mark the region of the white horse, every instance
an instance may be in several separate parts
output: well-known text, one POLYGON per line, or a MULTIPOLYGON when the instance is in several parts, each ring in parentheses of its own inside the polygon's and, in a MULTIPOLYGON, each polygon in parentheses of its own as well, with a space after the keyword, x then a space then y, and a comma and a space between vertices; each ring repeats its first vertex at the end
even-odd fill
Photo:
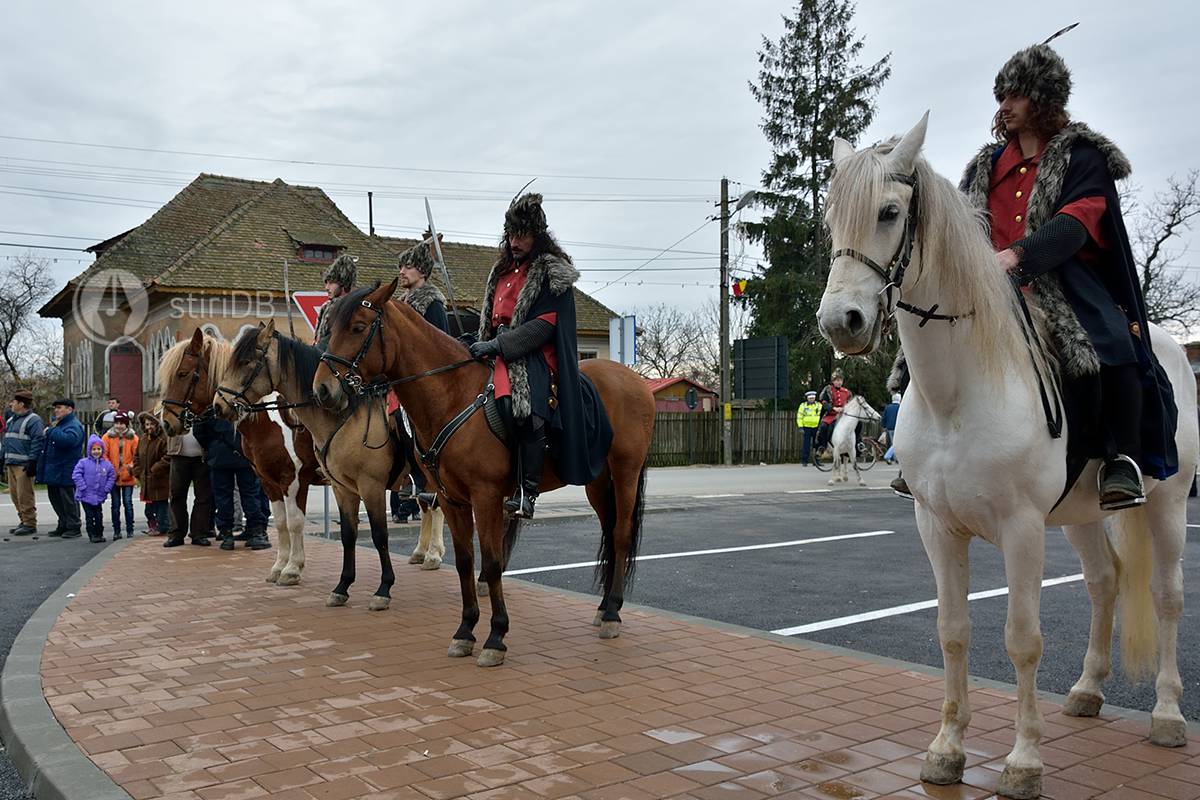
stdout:
POLYGON ((896 292, 911 306, 927 309, 936 304, 941 317, 925 324, 913 313, 896 313, 911 376, 897 428, 898 453, 916 503, 916 519, 937 583, 939 636, 946 670, 941 727, 926 756, 921 779, 940 784, 961 781, 965 758, 963 739, 970 717, 967 690, 969 540, 978 535, 1002 550, 1009 589, 1005 644, 1017 674, 1018 701, 1015 742, 998 785, 999 794, 1020 799, 1039 795, 1043 765, 1038 749, 1043 726, 1034 684, 1042 650, 1039 614, 1046 525, 1061 525, 1079 555, 1092 604, 1089 644, 1081 674, 1063 709, 1070 715, 1095 716, 1104 700, 1101 684, 1109 674, 1115 603, 1122 600, 1122 655, 1126 672, 1135 677, 1154 670, 1157 655, 1156 704, 1152 713, 1151 742, 1168 747, 1186 744, 1186 724, 1178 705, 1182 689, 1175 648, 1183 601, 1181 557, 1186 537, 1186 498, 1197 460, 1196 386, 1183 351, 1161 328, 1150 326, 1151 345, 1171 381, 1178 410, 1179 473, 1162 482, 1147 481, 1147 504, 1117 513, 1099 510, 1096 461, 1091 463, 1060 505, 1054 507, 1066 482, 1065 438, 1052 439, 1041 421, 1044 415, 1011 284, 999 266, 976 213, 956 189, 919 157, 928 115, 901 139, 856 153, 848 143, 837 139, 827 215, 835 255, 818 315, 821 332, 843 353, 864 354, 876 349, 896 292), (1000 419, 1026 421, 1017 425, 998 425, 1000 419), (894 273, 911 256, 907 272, 894 273))
POLYGON ((861 395, 853 395, 847 402, 835 423, 830 440, 830 448, 833 474, 828 482, 830 486, 839 482, 848 483, 848 464, 853 466, 859 487, 866 485, 858 466, 856 428, 862 421, 878 421, 880 416, 861 395))

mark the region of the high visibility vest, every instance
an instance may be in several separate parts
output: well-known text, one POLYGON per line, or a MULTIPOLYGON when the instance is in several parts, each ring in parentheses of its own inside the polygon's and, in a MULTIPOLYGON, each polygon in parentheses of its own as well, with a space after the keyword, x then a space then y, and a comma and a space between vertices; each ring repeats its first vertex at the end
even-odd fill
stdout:
POLYGON ((802 428, 815 428, 819 426, 822 407, 820 403, 806 403, 801 404, 797 410, 796 421, 797 427, 802 428))

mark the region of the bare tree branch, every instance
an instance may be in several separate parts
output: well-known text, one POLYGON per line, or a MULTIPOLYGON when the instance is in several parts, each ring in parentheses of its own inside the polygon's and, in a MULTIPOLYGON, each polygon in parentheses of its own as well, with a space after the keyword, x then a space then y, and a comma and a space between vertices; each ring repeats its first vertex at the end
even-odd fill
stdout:
POLYGON ((1167 189, 1156 193, 1150 203, 1143 208, 1132 203, 1132 215, 1124 200, 1126 195, 1122 191, 1122 203, 1126 215, 1134 219, 1133 250, 1150 321, 1181 332, 1200 326, 1200 284, 1174 261, 1186 253, 1186 247, 1173 252, 1166 246, 1192 227, 1193 222, 1200 216, 1200 170, 1191 170, 1183 176, 1171 176, 1168 180, 1167 189))
POLYGON ((55 283, 50 275, 48 262, 27 254, 18 257, 0 273, 0 358, 12 379, 16 381, 22 380, 21 355, 17 346, 21 338, 30 328, 37 305, 49 295, 55 283))

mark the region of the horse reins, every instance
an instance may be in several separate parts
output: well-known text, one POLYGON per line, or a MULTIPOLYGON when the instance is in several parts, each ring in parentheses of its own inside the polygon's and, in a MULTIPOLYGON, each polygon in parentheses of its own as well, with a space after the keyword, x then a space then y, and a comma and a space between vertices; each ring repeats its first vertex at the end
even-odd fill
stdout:
MULTIPOLYGON (((272 376, 267 356, 269 349, 269 343, 265 346, 256 346, 255 350, 258 360, 248 378, 244 380, 240 389, 235 391, 224 386, 217 386, 216 393, 226 398, 228 404, 243 413, 252 413, 276 410, 288 410, 307 407, 315 405, 315 398, 310 398, 301 402, 285 402, 281 400, 266 402, 260 401, 256 403, 249 400, 245 393, 252 385, 262 370, 266 368, 268 381, 272 392, 277 392, 276 382, 272 376)), ((280 335, 277 331, 272 331, 272 339, 278 339, 280 335)))
POLYGON ((196 421, 214 413, 211 406, 199 415, 192 409, 193 395, 199 381, 202 354, 192 354, 185 351, 185 355, 189 355, 196 359, 196 364, 193 369, 189 383, 181 400, 176 400, 164 397, 161 401, 163 406, 178 406, 180 410, 175 413, 183 431, 190 429, 196 421))
POLYGON ((949 315, 936 313, 939 306, 936 302, 928 309, 904 302, 900 297, 906 272, 910 265, 917 232, 920 190, 919 181, 916 174, 889 173, 886 177, 890 180, 902 183, 911 187, 912 191, 910 198, 903 236, 887 266, 882 266, 862 252, 849 248, 838 249, 831 256, 831 264, 841 257, 849 257, 870 268, 886 282, 880 293, 882 306, 886 316, 891 316, 897 308, 922 318, 918 327, 924 327, 930 320, 945 321, 954 326, 959 319, 969 318, 975 314, 975 309, 961 314, 949 315), (893 289, 897 296, 893 305, 893 289))

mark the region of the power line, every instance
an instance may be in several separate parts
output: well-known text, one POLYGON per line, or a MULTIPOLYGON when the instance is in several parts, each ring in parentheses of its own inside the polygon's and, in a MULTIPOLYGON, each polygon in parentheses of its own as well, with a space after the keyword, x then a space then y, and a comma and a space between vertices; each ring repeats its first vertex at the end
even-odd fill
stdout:
POLYGON ((15 235, 31 236, 49 238, 70 239, 74 239, 93 242, 103 241, 106 237, 88 237, 65 235, 37 233, 22 231, 0 230, 0 234, 15 235))
POLYGON ((618 281, 640 270, 674 248, 676 246, 700 231, 712 221, 710 218, 706 218, 697 228, 682 237, 662 251, 649 259, 641 265, 630 270, 618 278, 613 280, 596 290, 595 293, 602 291, 618 281))
MULTIPOLYGON (((144 147, 5 135, 0 135, 0 139, 23 142, 136 152, 271 163, 278 163, 303 166, 320 166, 341 168, 368 169, 435 174, 453 174, 518 178, 525 179, 536 172, 518 172, 422 168, 402 166, 280 158, 144 147)), ((607 176, 535 173, 540 177, 561 179, 584 180, 702 183, 710 183, 710 178, 684 178, 657 176, 607 176)))

